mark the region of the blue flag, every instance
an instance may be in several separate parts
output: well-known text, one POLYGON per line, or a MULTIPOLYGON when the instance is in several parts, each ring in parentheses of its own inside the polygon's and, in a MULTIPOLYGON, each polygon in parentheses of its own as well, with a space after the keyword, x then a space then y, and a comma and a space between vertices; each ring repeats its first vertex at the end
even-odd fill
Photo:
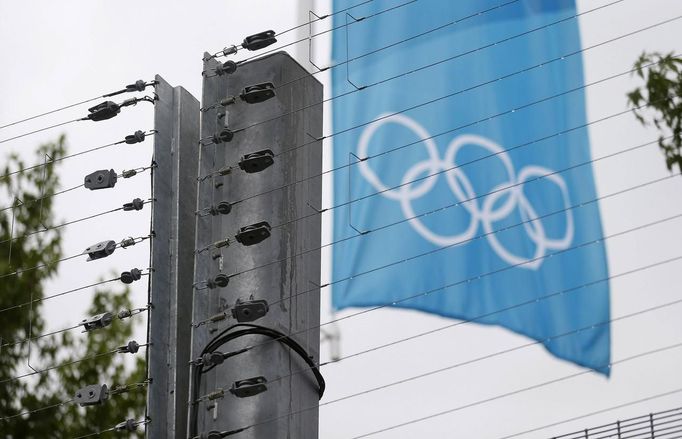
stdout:
MULTIPOLYGON (((404 2, 376 0, 334 15, 333 52, 333 102, 333 140, 334 192, 333 304, 336 309, 387 305, 415 309, 443 316, 502 326, 542 342, 551 354, 609 375, 610 345, 608 268, 602 236, 599 208, 596 199, 586 120, 581 48, 574 0, 421 0, 397 7, 404 2)), ((359 3, 355 0, 334 0, 335 12, 359 3)))

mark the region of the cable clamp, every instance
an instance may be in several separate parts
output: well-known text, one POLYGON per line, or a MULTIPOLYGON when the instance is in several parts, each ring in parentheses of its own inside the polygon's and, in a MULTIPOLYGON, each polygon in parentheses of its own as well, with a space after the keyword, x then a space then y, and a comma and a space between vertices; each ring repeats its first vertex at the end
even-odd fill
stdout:
POLYGON ((112 240, 107 240, 96 244, 89 247, 85 249, 84 253, 89 255, 87 261, 91 261, 109 256, 115 251, 116 247, 116 242, 112 240))
POLYGON ((149 310, 149 306, 145 307, 132 309, 125 309, 120 311, 117 315, 118 319, 121 320, 132 317, 133 316, 141 313, 145 311, 149 310))
POLYGON ((112 322, 114 318, 113 314, 109 312, 104 312, 106 313, 99 314, 84 320, 79 324, 83 326, 84 330, 83 332, 89 332, 109 326, 112 322))
POLYGON ((123 431, 132 432, 136 431, 137 427, 140 424, 136 420, 131 418, 132 419, 127 419, 127 420, 118 424, 114 427, 116 431, 123 431))
POLYGON ((110 119, 114 117, 119 114, 122 106, 112 101, 106 101, 89 108, 88 109, 89 115, 82 119, 88 119, 94 121, 100 121, 110 119))
POLYGON ((84 187, 91 190, 97 190, 109 188, 113 188, 117 181, 117 176, 116 172, 112 169, 108 170, 104 169, 95 171, 89 174, 84 177, 84 187))
POLYGON ((74 397, 74 402, 78 404, 82 407, 88 406, 99 405, 109 399, 110 394, 106 384, 96 384, 87 386, 78 390, 77 391, 74 397))

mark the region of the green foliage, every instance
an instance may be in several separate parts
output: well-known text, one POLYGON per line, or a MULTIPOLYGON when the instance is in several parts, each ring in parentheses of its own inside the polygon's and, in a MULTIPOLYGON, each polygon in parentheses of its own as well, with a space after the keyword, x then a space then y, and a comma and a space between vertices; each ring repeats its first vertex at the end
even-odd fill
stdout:
POLYGON ((675 57, 672 53, 666 55, 644 52, 634 64, 636 75, 645 81, 645 86, 636 88, 627 94, 628 104, 632 106, 636 117, 644 125, 653 124, 661 133, 658 143, 665 156, 667 168, 672 171, 675 164, 682 172, 682 69, 682 58, 675 57), (643 109, 652 110, 652 115, 643 109))
MULTIPOLYGON (((1 175, 21 171, 10 176, 0 178, 0 199, 3 205, 16 207, 0 211, 0 274, 12 273, 19 269, 47 264, 44 268, 27 271, 0 280, 0 333, 3 345, 0 355, 0 382, 27 372, 28 337, 31 331, 34 336, 45 331, 45 322, 40 312, 43 302, 34 302, 32 309, 28 303, 44 297, 43 282, 57 274, 58 264, 52 262, 62 257, 60 229, 30 234, 55 225, 52 195, 60 188, 54 161, 66 155, 65 141, 62 136, 57 142, 41 146, 36 153, 38 162, 47 165, 29 169, 17 155, 9 156, 1 175)), ((86 334, 73 330, 35 340, 31 343, 31 366, 39 370, 59 366, 46 372, 0 384, 0 418, 35 410, 71 399, 78 389, 90 384, 105 383, 111 388, 145 381, 144 347, 137 355, 109 353, 130 340, 134 329, 133 324, 142 320, 134 318, 115 321, 109 327, 86 334)), ((141 419, 144 412, 146 389, 142 388, 113 396, 104 405, 84 408, 71 403, 0 421, 1 436, 16 439, 27 438, 67 438, 81 436, 110 428, 130 417, 141 419)), ((121 287, 118 291, 96 290, 88 315, 131 308, 128 288, 121 287)))

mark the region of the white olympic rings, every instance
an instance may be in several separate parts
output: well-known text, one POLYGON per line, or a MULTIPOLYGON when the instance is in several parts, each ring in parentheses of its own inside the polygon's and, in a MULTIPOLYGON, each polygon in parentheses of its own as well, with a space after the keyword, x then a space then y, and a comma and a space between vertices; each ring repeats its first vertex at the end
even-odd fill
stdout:
POLYGON ((402 114, 382 114, 363 131, 359 139, 357 153, 358 157, 367 157, 370 140, 378 129, 386 124, 398 124, 410 130, 420 139, 426 148, 428 159, 417 163, 408 169, 398 187, 388 188, 371 168, 368 159, 358 163, 361 174, 382 196, 399 202, 404 216, 416 232, 431 243, 443 247, 450 246, 473 239, 480 223, 490 245, 498 256, 510 264, 523 268, 535 270, 542 266, 547 250, 561 250, 569 247, 574 237, 574 222, 569 203, 569 193, 565 181, 550 169, 531 165, 525 167, 516 175, 511 159, 507 152, 497 144, 489 139, 476 135, 462 135, 453 139, 446 150, 445 157, 441 159, 438 149, 431 135, 418 122, 402 114), (458 202, 469 214, 471 219, 466 229, 461 233, 445 236, 432 231, 422 222, 413 209, 412 202, 431 191, 438 180, 439 174, 443 174, 448 185, 458 202), (470 181, 463 169, 456 165, 457 153, 466 145, 476 146, 487 150, 501 161, 506 174, 504 182, 495 187, 486 196, 477 196, 470 181), (523 186, 527 180, 542 178, 555 184, 561 192, 565 209, 565 233, 558 239, 548 237, 544 226, 535 209, 525 195, 523 186), (535 253, 529 257, 520 256, 507 249, 500 241, 492 224, 507 217, 518 208, 525 233, 535 246, 535 253), (506 196, 505 200, 497 208, 498 201, 506 196))

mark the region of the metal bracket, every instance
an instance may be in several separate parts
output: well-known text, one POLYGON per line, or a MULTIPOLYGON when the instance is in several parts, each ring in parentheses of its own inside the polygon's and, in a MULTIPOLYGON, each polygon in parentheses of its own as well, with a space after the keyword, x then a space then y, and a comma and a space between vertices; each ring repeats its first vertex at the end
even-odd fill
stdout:
POLYGON ((109 312, 106 312, 101 314, 96 315, 82 321, 81 324, 84 328, 84 332, 89 332, 94 330, 103 328, 111 324, 113 320, 113 314, 109 312))
POLYGON ((265 377, 261 376, 235 381, 230 389, 230 392, 237 397, 242 398, 255 396, 268 390, 266 385, 267 381, 265 377))

